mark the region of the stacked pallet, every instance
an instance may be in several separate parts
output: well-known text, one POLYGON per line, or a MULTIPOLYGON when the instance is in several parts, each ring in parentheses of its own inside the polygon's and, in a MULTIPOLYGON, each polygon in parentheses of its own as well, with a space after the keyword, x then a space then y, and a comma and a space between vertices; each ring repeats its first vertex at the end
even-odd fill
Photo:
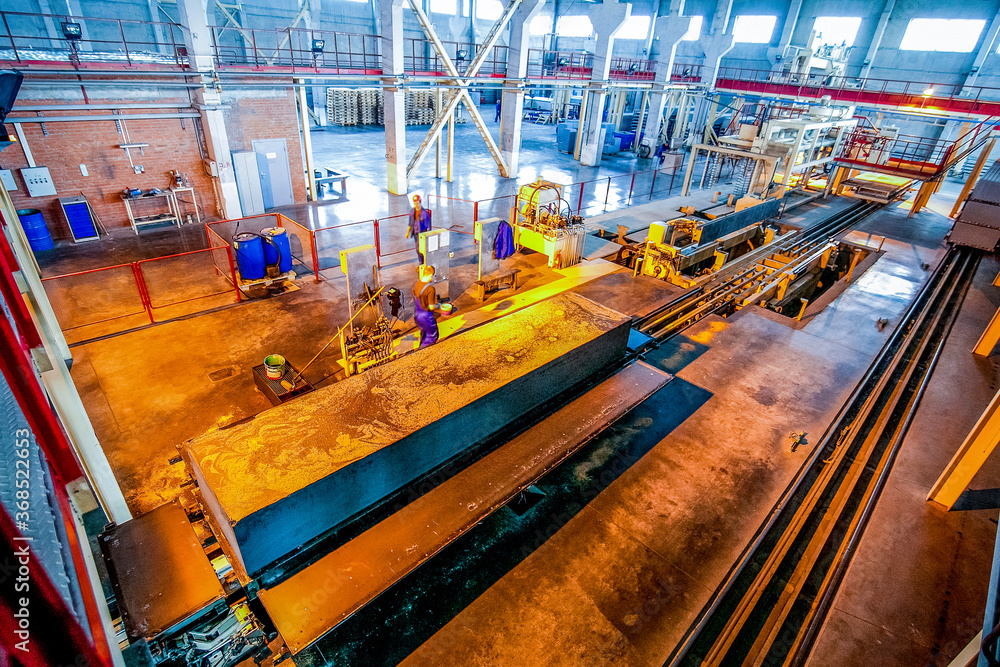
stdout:
POLYGON ((405 125, 428 125, 433 123, 435 115, 434 99, 435 95, 433 90, 412 90, 406 92, 405 101, 405 125))
POLYGON ((358 90, 339 88, 329 88, 327 92, 327 110, 328 122, 338 125, 358 125, 359 119, 358 90))
POLYGON ((379 108, 382 102, 382 95, 380 90, 375 88, 362 88, 357 91, 358 95, 358 118, 360 124, 365 125, 383 124, 380 120, 379 108))

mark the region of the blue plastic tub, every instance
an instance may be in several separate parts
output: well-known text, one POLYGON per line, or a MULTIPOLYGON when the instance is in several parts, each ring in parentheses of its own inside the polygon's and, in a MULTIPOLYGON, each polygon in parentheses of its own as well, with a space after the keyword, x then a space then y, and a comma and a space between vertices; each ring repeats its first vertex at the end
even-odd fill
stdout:
POLYGON ((264 249, 264 243, 259 235, 251 233, 241 233, 233 236, 233 246, 235 253, 237 266, 241 279, 245 281, 263 279, 266 273, 266 263, 264 249))
POLYGON ((53 248, 54 244, 41 211, 37 209, 24 209, 16 211, 22 227, 29 242, 31 249, 35 252, 49 250, 53 248))

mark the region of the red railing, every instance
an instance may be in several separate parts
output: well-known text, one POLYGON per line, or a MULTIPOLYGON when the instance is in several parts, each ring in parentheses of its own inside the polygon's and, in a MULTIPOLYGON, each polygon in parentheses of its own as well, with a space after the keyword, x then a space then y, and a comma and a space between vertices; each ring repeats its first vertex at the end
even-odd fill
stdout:
POLYGON ((576 51, 558 51, 542 49, 529 49, 528 54, 527 77, 535 79, 564 79, 587 80, 591 78, 593 65, 593 55, 576 51))
POLYGON ((3 11, 0 16, 0 61, 17 63, 18 67, 63 66, 68 62, 79 69, 98 64, 103 67, 118 64, 133 68, 148 66, 188 67, 188 63, 181 25, 170 22, 143 21, 3 11), (63 24, 78 24, 81 28, 80 39, 67 39, 63 33, 63 24))
POLYGON ((205 225, 206 235, 209 247, 218 251, 212 256, 216 271, 220 275, 226 275, 228 261, 225 254, 221 253, 221 249, 229 247, 233 236, 239 231, 259 233, 266 228, 280 227, 286 229, 293 261, 302 264, 314 277, 314 281, 319 282, 320 263, 318 259, 316 232, 279 213, 269 213, 259 215, 213 222, 205 225))
POLYGON ((239 290, 226 284, 235 274, 231 251, 227 244, 225 251, 230 266, 225 281, 211 285, 213 247, 161 257, 41 278, 63 332, 83 332, 80 339, 114 333, 196 312, 177 308, 181 305, 234 293, 236 303, 240 300, 239 290), (165 318, 158 318, 157 310, 173 309, 165 318), (164 300, 167 293, 181 297, 164 300), (102 274, 98 281, 94 281, 95 274, 102 274))
POLYGON ((768 70, 722 67, 719 72, 715 88, 743 92, 751 92, 767 95, 819 99, 828 95, 832 101, 842 101, 856 104, 938 112, 962 113, 991 116, 1000 113, 1000 88, 993 88, 946 83, 922 82, 836 76, 815 76, 773 72, 768 70))
POLYGON ((700 83, 702 79, 702 75, 703 65, 691 63, 679 63, 675 62, 671 74, 671 81, 675 83, 700 83))
POLYGON ((248 29, 228 26, 212 28, 216 66, 220 68, 290 69, 294 72, 298 69, 343 74, 382 74, 381 38, 376 35, 296 28, 276 29, 248 29))
MULTIPOLYGON (((448 72, 444 70, 443 62, 429 40, 416 38, 405 38, 404 70, 411 75, 440 76, 447 76, 448 72)), ((443 48, 460 74, 464 74, 480 47, 476 44, 468 42, 442 41, 443 48)), ((493 46, 488 53, 477 73, 481 77, 503 78, 506 74, 507 58, 507 46, 493 46)))
POLYGON ((655 77, 655 68, 656 62, 651 60, 616 57, 610 59, 610 65, 609 78, 613 80, 640 81, 652 81, 655 77))
POLYGON ((955 140, 944 140, 904 135, 894 137, 882 136, 873 126, 859 126, 844 140, 837 162, 869 170, 902 175, 923 180, 930 180, 948 170, 956 163, 981 146, 996 129, 1000 129, 1000 116, 983 121, 955 140))

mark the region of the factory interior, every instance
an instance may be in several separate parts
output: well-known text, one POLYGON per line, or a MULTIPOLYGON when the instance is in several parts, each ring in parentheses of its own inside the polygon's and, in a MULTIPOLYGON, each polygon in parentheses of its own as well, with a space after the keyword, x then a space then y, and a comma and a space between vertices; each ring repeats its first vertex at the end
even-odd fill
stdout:
POLYGON ((142 667, 503 666, 994 667, 1000 656, 1000 256, 1000 0, 941 3, 913 0, 32 0, 0 3, 0 374, 2 391, 0 665, 142 667))

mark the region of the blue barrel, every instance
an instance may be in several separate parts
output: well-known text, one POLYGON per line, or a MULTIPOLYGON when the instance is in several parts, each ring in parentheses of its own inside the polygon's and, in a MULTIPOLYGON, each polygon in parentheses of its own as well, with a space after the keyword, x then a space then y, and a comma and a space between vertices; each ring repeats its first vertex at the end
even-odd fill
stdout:
POLYGON ((42 213, 37 209, 23 209, 16 211, 22 227, 29 242, 31 249, 36 252, 53 249, 54 245, 42 213))
POLYGON ((263 229, 261 234, 270 238, 274 243, 273 247, 270 243, 264 243, 264 250, 265 260, 268 265, 277 264, 282 275, 292 270, 292 258, 289 237, 284 228, 277 227, 263 229))
POLYGON ((251 233, 241 233, 233 236, 233 246, 235 251, 237 267, 239 271, 241 279, 245 281, 263 279, 266 273, 266 266, 263 241, 258 235, 251 233))

